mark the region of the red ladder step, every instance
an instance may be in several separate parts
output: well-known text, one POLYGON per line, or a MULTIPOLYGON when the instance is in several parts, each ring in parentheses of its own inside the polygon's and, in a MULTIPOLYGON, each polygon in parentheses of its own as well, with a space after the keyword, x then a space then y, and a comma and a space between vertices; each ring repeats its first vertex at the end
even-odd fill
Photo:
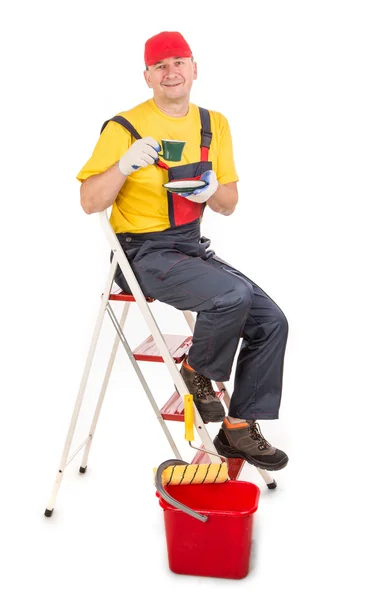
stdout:
POLYGON ((242 470, 242 469, 245 464, 245 460, 244 460, 240 458, 232 458, 228 459, 228 470, 229 478, 232 480, 238 479, 242 470))
MULTIPOLYGON (((172 357, 176 363, 180 363, 186 356, 192 343, 192 336, 186 336, 167 334, 162 334, 172 357)), ((150 335, 147 339, 138 346, 133 352, 135 359, 141 361, 164 362, 157 346, 156 345, 152 335, 150 335)))
MULTIPOLYGON (((230 480, 234 480, 238 479, 245 462, 242 458, 228 458, 228 474, 230 480)), ((204 452, 199 450, 194 457, 191 464, 207 464, 211 463, 210 455, 204 452)))
MULTIPOLYGON (((184 421, 184 409, 182 397, 175 391, 160 411, 162 416, 164 420, 177 421, 184 421)), ((218 398, 222 400, 224 395, 224 391, 215 391, 218 398)))
MULTIPOLYGON (((122 291, 118 292, 120 293, 111 293, 109 296, 109 300, 117 301, 130 302, 136 302, 135 297, 122 291)), ((147 302, 151 302, 155 301, 155 299, 151 297, 146 296, 145 299, 147 302)))

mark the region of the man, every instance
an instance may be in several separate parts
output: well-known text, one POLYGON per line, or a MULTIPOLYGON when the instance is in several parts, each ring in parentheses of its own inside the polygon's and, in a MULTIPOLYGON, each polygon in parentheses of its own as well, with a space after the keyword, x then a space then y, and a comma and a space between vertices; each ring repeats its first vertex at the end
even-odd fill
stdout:
MULTIPOLYGON (((237 182, 230 129, 226 118, 218 112, 201 109, 190 103, 190 91, 197 74, 197 67, 188 44, 179 32, 160 32, 145 43, 145 81, 153 93, 153 98, 107 121, 91 157, 77 176, 81 183, 81 206, 88 215, 112 207, 111 223, 144 293, 181 310, 189 310, 197 313, 192 346, 181 367, 181 374, 204 422, 223 422, 214 444, 219 454, 228 457, 240 457, 252 464, 268 470, 277 470, 285 467, 289 459, 284 452, 271 446, 261 433, 257 420, 278 418, 281 397, 284 356, 288 332, 287 320, 277 305, 255 284, 209 249, 210 241, 199 234, 204 207, 226 216, 233 214, 238 201, 237 182), (236 366, 234 388, 227 417, 210 381, 229 381, 238 342, 243 339, 236 366), (186 140, 180 163, 163 163, 158 155, 161 139, 186 140), (207 185, 188 194, 166 192, 164 182, 182 179, 202 179, 207 185)), ((115 279, 123 290, 130 292, 124 277, 119 270, 115 279)))

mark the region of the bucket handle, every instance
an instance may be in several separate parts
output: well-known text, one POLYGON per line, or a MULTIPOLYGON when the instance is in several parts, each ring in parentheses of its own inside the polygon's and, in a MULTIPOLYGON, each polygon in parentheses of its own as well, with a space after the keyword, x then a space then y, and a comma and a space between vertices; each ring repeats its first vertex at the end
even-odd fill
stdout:
POLYGON ((193 510, 189 507, 181 503, 168 494, 168 493, 164 488, 162 481, 162 476, 163 472, 168 466, 185 465, 190 464, 181 460, 175 459, 171 459, 162 463, 157 469, 155 476, 155 485, 158 491, 161 496, 166 502, 174 507, 179 509, 191 516, 203 522, 207 522, 208 517, 197 512, 193 510))

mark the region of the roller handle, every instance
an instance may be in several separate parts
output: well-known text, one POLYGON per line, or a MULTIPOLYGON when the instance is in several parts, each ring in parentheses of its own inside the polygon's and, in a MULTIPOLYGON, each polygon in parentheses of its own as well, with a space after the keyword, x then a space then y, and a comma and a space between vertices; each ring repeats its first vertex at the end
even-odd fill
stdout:
POLYGON ((199 513, 195 511, 183 504, 178 501, 168 494, 164 487, 162 483, 162 476, 163 472, 167 467, 179 465, 187 465, 190 463, 177 459, 169 459, 161 464, 157 469, 155 476, 155 485, 158 491, 161 496, 166 502, 174 507, 179 509, 191 516, 203 522, 207 522, 208 517, 199 513))
POLYGON ((185 434, 185 439, 189 442, 194 440, 194 429, 193 431, 194 423, 193 398, 192 394, 185 394, 184 397, 184 412, 185 434))

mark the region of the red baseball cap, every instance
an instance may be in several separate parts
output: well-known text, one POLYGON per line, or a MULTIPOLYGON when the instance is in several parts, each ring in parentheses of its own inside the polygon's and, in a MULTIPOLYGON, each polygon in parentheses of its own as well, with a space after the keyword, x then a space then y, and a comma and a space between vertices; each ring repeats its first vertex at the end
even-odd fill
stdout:
POLYGON ((172 32, 164 31, 148 39, 145 45, 144 59, 146 66, 150 66, 166 58, 175 57, 192 57, 192 52, 188 44, 182 35, 178 32, 172 32))

